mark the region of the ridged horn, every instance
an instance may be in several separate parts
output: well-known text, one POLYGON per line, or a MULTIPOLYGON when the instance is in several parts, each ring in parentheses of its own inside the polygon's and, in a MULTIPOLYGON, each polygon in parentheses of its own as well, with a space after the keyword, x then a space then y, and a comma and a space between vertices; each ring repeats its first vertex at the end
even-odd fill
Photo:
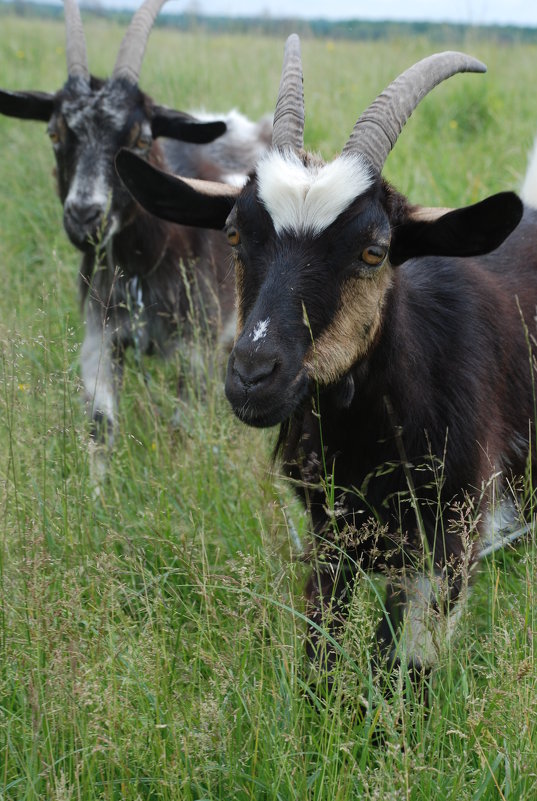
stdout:
POLYGON ((69 77, 79 77, 89 83, 90 75, 88 66, 86 46, 80 11, 78 6, 76 0, 64 0, 64 10, 66 30, 66 49, 67 71, 69 77))
POLYGON ((486 66, 475 58, 456 51, 447 51, 426 57, 408 69, 393 81, 373 102, 358 120, 348 141, 343 150, 343 154, 356 153, 364 154, 381 173, 388 155, 394 146, 406 122, 421 100, 438 84, 457 73, 466 72, 486 73, 486 66))
POLYGON ((274 117, 272 144, 278 149, 291 148, 295 151, 303 149, 304 113, 303 80, 299 37, 295 34, 291 34, 286 41, 282 71, 277 102, 274 117))
POLYGON ((125 79, 135 86, 138 82, 148 38, 155 20, 162 6, 166 0, 145 0, 134 15, 120 46, 112 77, 125 79))

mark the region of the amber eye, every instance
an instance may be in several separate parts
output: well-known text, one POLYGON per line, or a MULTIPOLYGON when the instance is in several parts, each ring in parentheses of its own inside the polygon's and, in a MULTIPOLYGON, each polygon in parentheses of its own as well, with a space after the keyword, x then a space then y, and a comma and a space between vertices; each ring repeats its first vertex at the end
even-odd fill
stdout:
POLYGON ((238 230, 234 226, 230 226, 226 232, 228 241, 231 246, 237 246, 240 242, 240 235, 238 230))
POLYGON ((50 140, 53 145, 59 143, 60 139, 60 138, 59 134, 55 131, 51 130, 52 131, 48 131, 48 133, 50 140))
POLYGON ((384 260, 386 256, 386 250, 381 247, 372 245, 367 248, 362 252, 361 257, 362 261, 371 266, 377 266, 381 264, 384 260))
POLYGON ((146 150, 151 146, 152 142, 151 135, 146 126, 142 127, 139 123, 135 123, 131 128, 128 135, 128 147, 132 147, 141 150, 146 150))

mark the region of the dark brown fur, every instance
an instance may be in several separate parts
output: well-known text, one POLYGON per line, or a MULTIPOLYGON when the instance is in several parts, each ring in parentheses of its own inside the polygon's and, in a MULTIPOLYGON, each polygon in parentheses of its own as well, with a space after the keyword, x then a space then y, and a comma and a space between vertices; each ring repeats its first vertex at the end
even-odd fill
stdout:
POLYGON ((319 626, 334 635, 343 624, 354 581, 364 569, 387 573, 386 615, 379 629, 375 666, 384 663, 390 669, 404 660, 415 677, 434 661, 435 637, 449 636, 454 603, 466 585, 478 553, 492 496, 519 482, 535 452, 532 441, 534 405, 530 347, 535 330, 537 295, 536 212, 526 209, 512 192, 496 195, 470 207, 441 214, 423 214, 377 175, 333 222, 316 234, 281 225, 278 232, 263 202, 256 174, 236 199, 199 191, 156 174, 151 181, 141 162, 130 155, 123 160, 122 173, 140 202, 170 219, 228 229, 239 274, 239 331, 227 366, 226 393, 237 416, 247 424, 262 427, 281 424, 276 452, 311 516, 313 526, 312 573, 307 587, 308 611, 312 621, 309 649, 330 669, 335 653, 319 634, 319 626))

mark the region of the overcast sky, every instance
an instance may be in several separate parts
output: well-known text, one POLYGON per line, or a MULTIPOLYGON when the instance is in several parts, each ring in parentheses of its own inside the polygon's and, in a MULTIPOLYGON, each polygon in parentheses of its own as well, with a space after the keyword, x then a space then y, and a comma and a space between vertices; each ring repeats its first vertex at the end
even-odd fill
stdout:
MULTIPOLYGON (((180 12, 194 6, 204 14, 230 15, 234 16, 245 15, 251 16, 268 13, 273 16, 315 17, 334 19, 348 19, 352 18, 375 19, 448 21, 475 24, 513 24, 537 27, 537 0, 373 0, 295 0, 172 0, 165 5, 166 10, 180 12)), ((139 0, 99 0, 105 7, 135 7, 139 5, 139 0)))

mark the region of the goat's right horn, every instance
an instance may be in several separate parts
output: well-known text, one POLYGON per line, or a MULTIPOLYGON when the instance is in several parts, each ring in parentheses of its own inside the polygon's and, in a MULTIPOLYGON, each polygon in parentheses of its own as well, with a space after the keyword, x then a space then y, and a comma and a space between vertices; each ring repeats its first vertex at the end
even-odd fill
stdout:
POLYGON ((272 141, 273 146, 280 149, 291 148, 296 152, 303 149, 304 115, 303 81, 299 38, 295 33, 288 37, 285 47, 283 66, 277 102, 274 117, 272 141))
POLYGON ((67 71, 69 77, 79 77, 89 83, 90 77, 87 58, 86 45, 79 7, 78 6, 76 0, 64 0, 64 8, 66 31, 66 49, 67 71))
POLYGON ((422 99, 439 83, 460 72, 486 72, 486 66, 476 59, 463 53, 447 51, 423 59, 405 71, 385 89, 359 118, 342 153, 363 153, 378 171, 382 172, 385 161, 409 117, 422 99))
POLYGON ((134 15, 122 41, 112 75, 113 78, 122 78, 137 86, 148 38, 155 20, 162 6, 166 0, 145 0, 134 15))

